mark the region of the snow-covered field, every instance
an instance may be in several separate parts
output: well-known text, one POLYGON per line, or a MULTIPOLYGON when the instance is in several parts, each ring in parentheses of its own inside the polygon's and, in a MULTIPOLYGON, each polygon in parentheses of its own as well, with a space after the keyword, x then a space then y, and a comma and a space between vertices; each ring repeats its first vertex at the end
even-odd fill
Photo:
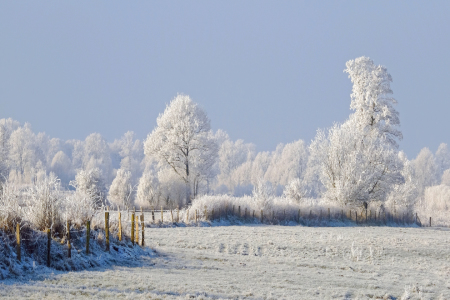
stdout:
POLYGON ((157 255, 144 257, 133 264, 74 272, 40 271, 35 275, 31 270, 28 279, 10 279, 0 282, 0 298, 5 299, 29 298, 34 299, 77 299, 81 298, 98 299, 106 298, 127 299, 345 299, 450 299, 450 231, 446 228, 353 227, 319 227, 246 225, 235 226, 161 228, 145 228, 148 245, 156 250, 157 255))

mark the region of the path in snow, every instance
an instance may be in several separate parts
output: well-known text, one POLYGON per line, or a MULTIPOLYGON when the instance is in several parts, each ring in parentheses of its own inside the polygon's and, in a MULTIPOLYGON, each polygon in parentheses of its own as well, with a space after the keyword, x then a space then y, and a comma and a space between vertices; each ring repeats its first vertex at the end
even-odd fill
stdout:
POLYGON ((377 227, 314 228, 295 226, 225 226, 221 227, 149 228, 145 232, 150 244, 160 255, 155 258, 143 258, 139 266, 124 266, 67 273, 41 274, 36 279, 24 281, 7 280, 0 284, 0 298, 16 299, 20 296, 25 298, 40 299, 47 297, 51 299, 107 298, 124 299, 227 299, 231 298, 260 299, 401 299, 450 299, 450 230, 434 228, 399 228, 377 227))

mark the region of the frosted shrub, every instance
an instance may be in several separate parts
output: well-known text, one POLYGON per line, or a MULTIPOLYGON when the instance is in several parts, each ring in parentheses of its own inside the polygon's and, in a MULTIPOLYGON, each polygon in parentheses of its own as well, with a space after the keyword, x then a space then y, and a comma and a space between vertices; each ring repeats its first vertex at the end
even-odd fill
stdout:
POLYGON ((35 229, 42 230, 46 228, 54 228, 61 224, 61 211, 63 199, 61 189, 60 182, 55 175, 51 174, 50 176, 45 176, 41 181, 37 182, 27 189, 25 200, 26 206, 24 209, 24 217, 35 229))
POLYGON ((21 217, 20 202, 21 197, 21 193, 17 185, 16 185, 7 181, 0 185, 0 226, 3 230, 12 229, 16 223, 20 221, 21 217))
POLYGON ((80 191, 75 192, 65 197, 64 212, 65 210, 64 219, 66 220, 70 220, 72 223, 80 225, 85 224, 87 220, 91 220, 94 215, 95 215, 96 211, 96 205, 89 196, 84 193, 80 191))

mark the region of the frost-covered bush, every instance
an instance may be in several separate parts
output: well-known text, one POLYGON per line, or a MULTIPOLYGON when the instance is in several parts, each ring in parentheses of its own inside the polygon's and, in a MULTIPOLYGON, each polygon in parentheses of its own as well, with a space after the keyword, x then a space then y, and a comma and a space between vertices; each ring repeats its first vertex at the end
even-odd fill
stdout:
POLYGON ((98 209, 94 202, 85 194, 81 192, 78 191, 67 194, 64 200, 64 220, 69 220, 73 224, 82 225, 86 224, 86 221, 91 220, 98 210, 98 209))
POLYGON ((240 216, 244 216, 245 211, 247 211, 247 217, 252 215, 255 210, 255 216, 259 218, 262 209, 263 210, 264 218, 274 218, 280 220, 297 220, 299 208, 301 210, 302 216, 306 216, 310 213, 315 217, 319 215, 325 216, 329 208, 334 215, 340 215, 341 209, 336 203, 323 199, 304 198, 301 203, 296 202, 284 197, 272 197, 267 200, 267 208, 261 209, 260 204, 260 200, 251 196, 235 197, 227 195, 205 195, 194 200, 188 209, 192 212, 190 214, 192 217, 193 211, 198 210, 202 216, 204 214, 205 206, 209 214, 214 209, 215 213, 221 212, 221 216, 226 211, 227 215, 233 215, 238 216, 238 207, 240 207, 240 216))
POLYGON ((57 228, 61 223, 63 200, 63 196, 59 179, 55 175, 51 174, 49 176, 45 176, 41 181, 36 182, 29 187, 26 192, 24 212, 24 219, 30 223, 36 230, 43 230, 47 228, 57 228))

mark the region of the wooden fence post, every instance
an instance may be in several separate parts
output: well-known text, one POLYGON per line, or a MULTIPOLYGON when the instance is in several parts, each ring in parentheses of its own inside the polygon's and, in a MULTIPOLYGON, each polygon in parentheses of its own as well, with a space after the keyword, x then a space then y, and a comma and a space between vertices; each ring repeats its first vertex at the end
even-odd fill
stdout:
POLYGON ((66 232, 67 230, 66 234, 67 238, 68 254, 68 258, 71 258, 71 244, 70 227, 70 221, 67 221, 66 224, 66 232))
POLYGON ((51 230, 49 227, 47 230, 47 267, 50 267, 50 262, 51 246, 51 230))
POLYGON ((90 236, 90 220, 88 220, 86 226, 86 254, 89 254, 89 250, 90 236))
POLYGON ((242 207, 238 206, 238 217, 241 217, 241 208, 242 207))
POLYGON ((328 208, 328 220, 331 220, 330 208, 328 208))
POLYGON ((195 211, 195 215, 194 219, 196 223, 198 222, 198 218, 197 209, 195 211))
POLYGON ((152 208, 152 222, 154 225, 155 221, 155 217, 154 208, 152 208))
POLYGON ((297 220, 299 224, 300 222, 301 215, 301 211, 299 208, 298 210, 298 217, 297 220))
POLYGON ((135 227, 136 225, 135 234, 135 242, 138 246, 139 244, 139 216, 136 215, 135 218, 136 218, 135 227))
POLYGON ((178 224, 179 220, 179 206, 177 206, 177 214, 176 221, 178 224))
POLYGON ((429 225, 431 228, 432 224, 432 219, 430 216, 429 221, 429 225))
POLYGON ((121 212, 118 212, 118 237, 119 241, 122 241, 122 231, 121 216, 121 212))
POLYGON ((358 215, 356 210, 355 213, 355 223, 358 224, 358 215))
POLYGON ((140 217, 141 219, 141 246, 144 246, 145 244, 144 234, 145 228, 144 218, 144 214, 142 213, 140 217))
POLYGON ((189 223, 189 209, 187 209, 186 212, 186 223, 189 223))
POLYGON ((252 217, 255 218, 255 210, 253 210, 253 212, 252 217))
POLYGON ((133 212, 131 215, 131 236, 130 236, 132 244, 134 245, 135 237, 135 231, 134 233, 135 227, 135 215, 133 212))
POLYGON ((172 209, 170 209, 171 219, 172 223, 174 223, 174 220, 173 213, 172 209))
POLYGON ((286 211, 284 208, 283 215, 284 220, 286 223, 286 211))
POLYGON ((20 263, 21 260, 21 240, 20 229, 20 225, 18 222, 16 225, 16 250, 17 258, 20 263))
POLYGON ((105 251, 110 252, 110 247, 109 230, 109 212, 105 212, 105 238, 106 242, 105 246, 105 251))
POLYGON ((161 205, 161 223, 163 223, 163 208, 161 205))
POLYGON ((262 224, 263 222, 263 210, 261 210, 260 220, 261 218, 260 222, 261 221, 262 224))
POLYGON ((244 212, 244 218, 248 217, 247 216, 247 207, 245 207, 244 212))
POLYGON ((211 216, 211 220, 214 220, 215 215, 214 214, 214 209, 212 209, 211 216))
POLYGON ((418 217, 418 213, 416 211, 415 218, 415 223, 417 224, 418 217))
POLYGON ((204 213, 205 221, 209 220, 208 219, 207 210, 206 204, 205 206, 204 213))

